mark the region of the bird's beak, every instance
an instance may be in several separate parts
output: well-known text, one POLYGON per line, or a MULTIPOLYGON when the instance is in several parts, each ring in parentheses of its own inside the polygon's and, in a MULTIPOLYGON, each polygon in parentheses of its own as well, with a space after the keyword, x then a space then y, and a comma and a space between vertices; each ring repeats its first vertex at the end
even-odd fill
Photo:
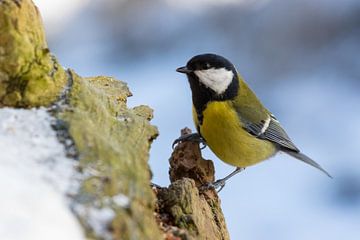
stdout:
POLYGON ((182 73, 187 74, 192 72, 192 70, 188 69, 185 65, 184 67, 180 67, 176 69, 176 71, 182 73))

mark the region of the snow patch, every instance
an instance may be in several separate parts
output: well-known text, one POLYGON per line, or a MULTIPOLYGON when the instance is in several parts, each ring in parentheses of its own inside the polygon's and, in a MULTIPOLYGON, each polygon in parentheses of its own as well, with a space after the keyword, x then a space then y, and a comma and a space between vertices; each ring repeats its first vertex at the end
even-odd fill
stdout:
POLYGON ((119 194, 113 197, 113 199, 114 203, 123 208, 129 208, 130 206, 131 201, 130 201, 129 197, 123 194, 119 194))
POLYGON ((58 142, 55 131, 51 127, 51 122, 56 120, 49 115, 45 108, 35 109, 19 109, 1 108, 0 113, 0 186, 1 191, 0 218, 0 239, 38 239, 84 239, 82 229, 75 216, 70 210, 67 195, 77 191, 76 168, 76 161, 66 157, 64 146, 58 142))
POLYGON ((82 205, 78 204, 74 206, 74 211, 86 221, 82 224, 85 224, 86 228, 90 229, 95 232, 94 233, 96 237, 97 236, 102 239, 106 240, 110 240, 113 239, 112 236, 111 232, 109 231, 109 227, 111 224, 111 222, 115 216, 116 215, 113 209, 109 207, 85 207, 82 205))

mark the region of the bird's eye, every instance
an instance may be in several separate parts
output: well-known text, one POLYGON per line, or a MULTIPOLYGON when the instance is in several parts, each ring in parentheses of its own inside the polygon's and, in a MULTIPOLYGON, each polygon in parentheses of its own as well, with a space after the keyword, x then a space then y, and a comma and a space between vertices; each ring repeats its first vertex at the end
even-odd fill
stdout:
POLYGON ((200 63, 199 65, 199 69, 204 70, 206 70, 210 68, 210 64, 208 63, 200 63))

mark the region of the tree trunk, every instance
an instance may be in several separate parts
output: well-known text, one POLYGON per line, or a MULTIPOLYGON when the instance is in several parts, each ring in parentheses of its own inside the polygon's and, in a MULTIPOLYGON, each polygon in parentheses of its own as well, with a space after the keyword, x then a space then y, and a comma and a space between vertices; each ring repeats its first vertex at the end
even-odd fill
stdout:
MULTIPOLYGON (((40 15, 31 0, 0 0, 0 107, 29 108, 45 106, 57 120, 53 126, 60 142, 64 143, 68 156, 79 160, 78 171, 80 176, 80 189, 70 196, 70 206, 83 227, 87 238, 96 239, 229 239, 218 196, 214 190, 198 191, 201 185, 214 179, 214 169, 211 161, 203 160, 198 144, 189 142, 181 143, 177 146, 171 158, 171 185, 167 188, 151 187, 151 174, 148 164, 150 143, 159 135, 157 129, 148 122, 152 117, 152 110, 146 106, 127 108, 126 101, 131 94, 126 84, 110 77, 103 76, 86 78, 80 77, 72 70, 64 69, 48 49, 40 15), (89 220, 90 216, 94 211, 98 212, 111 210, 114 214, 105 227, 106 232, 100 233, 89 220)), ((58 231, 67 231, 60 226, 58 231)))

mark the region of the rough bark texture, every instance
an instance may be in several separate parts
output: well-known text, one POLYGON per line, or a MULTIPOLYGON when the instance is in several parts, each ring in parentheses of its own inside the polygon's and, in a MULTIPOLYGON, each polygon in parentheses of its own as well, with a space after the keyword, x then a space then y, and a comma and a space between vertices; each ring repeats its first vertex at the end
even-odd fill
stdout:
POLYGON ((80 189, 72 197, 72 208, 85 230, 86 236, 92 239, 229 239, 217 194, 214 190, 208 190, 199 194, 198 186, 214 180, 214 169, 211 161, 203 160, 197 143, 180 143, 172 155, 170 163, 171 185, 167 188, 150 188, 151 173, 147 162, 151 143, 158 133, 156 128, 149 123, 152 117, 152 110, 145 105, 129 109, 126 104, 126 100, 131 94, 126 84, 110 77, 100 77, 82 78, 71 70, 64 70, 48 50, 40 14, 31 0, 0 0, 0 106, 27 107, 48 106, 49 110, 57 119, 54 128, 57 132, 60 141, 65 145, 68 155, 79 160, 80 189), (93 212, 103 212, 114 214, 104 227, 105 231, 99 232, 89 220, 93 212))
MULTIPOLYGON (((198 143, 194 142, 184 142, 177 145, 170 159, 170 175, 171 185, 167 188, 156 188, 157 198, 158 198, 157 207, 157 219, 163 231, 165 232, 168 239, 225 239, 230 239, 226 226, 224 217, 221 210, 220 201, 216 192, 214 189, 200 190, 206 183, 214 181, 214 166, 212 161, 203 159, 201 155, 201 151, 198 143)), ((182 134, 192 133, 186 128, 182 130, 182 134)))
POLYGON ((74 198, 76 203, 74 207, 75 212, 86 229, 89 236, 99 237, 87 220, 93 211, 112 210, 115 214, 113 219, 107 227, 115 239, 159 239, 161 235, 153 216, 155 200, 154 195, 149 185, 150 179, 150 171, 147 163, 151 141, 157 136, 157 129, 148 123, 152 116, 152 110, 144 105, 129 110, 126 105, 126 100, 131 94, 125 83, 108 77, 81 78, 72 71, 69 71, 72 84, 71 89, 64 97, 66 104, 57 115, 68 126, 68 130, 74 142, 80 161, 79 169, 84 177, 80 191, 74 198), (123 199, 116 204, 118 198, 123 199))
POLYGON ((0 0, 0 106, 26 107, 49 106, 49 110, 59 119, 53 126, 59 133, 59 138, 66 145, 69 155, 79 159, 79 171, 81 175, 81 186, 79 192, 73 196, 73 209, 85 229, 87 237, 102 239, 106 238, 125 239, 161 239, 162 235, 154 218, 155 197, 149 184, 151 176, 147 162, 149 155, 150 144, 157 135, 157 129, 148 122, 152 117, 152 110, 144 105, 130 109, 126 107, 126 100, 131 94, 125 83, 109 77, 82 78, 70 70, 64 70, 50 53, 48 49, 40 15, 37 9, 30 0, 0 0), (113 214, 113 220, 106 224, 107 236, 100 236, 89 222, 92 213, 106 211, 113 214))
POLYGON ((30 0, 17 1, 13 0, 1 0, 0 3, 0 106, 19 106, 23 107, 40 106, 46 106, 57 99, 66 83, 66 79, 65 72, 54 57, 50 53, 46 41, 41 19, 38 10, 30 0))

